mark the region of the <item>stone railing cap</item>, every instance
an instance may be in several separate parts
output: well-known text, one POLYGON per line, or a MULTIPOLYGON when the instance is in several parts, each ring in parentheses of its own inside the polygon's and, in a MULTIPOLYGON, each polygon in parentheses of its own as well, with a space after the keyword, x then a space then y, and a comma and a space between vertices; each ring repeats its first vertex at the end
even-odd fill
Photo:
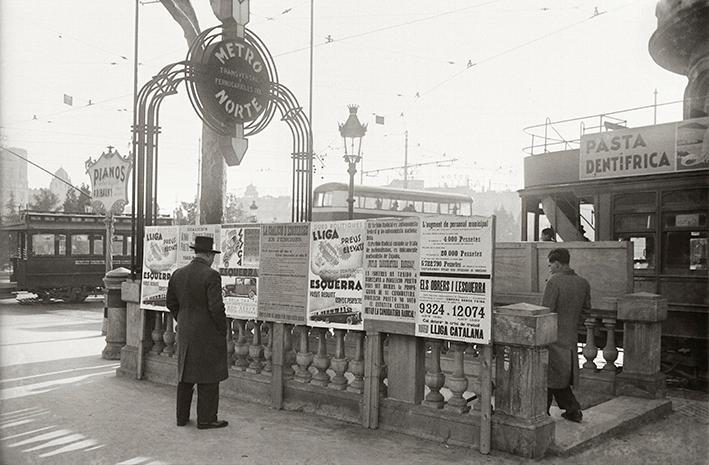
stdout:
POLYGON ((114 269, 107 272, 105 276, 111 278, 127 278, 131 274, 130 270, 124 267, 119 267, 114 269))
POLYGON ((527 303, 517 303, 514 304, 498 307, 495 308, 495 312, 503 314, 513 314, 536 315, 543 314, 549 312, 549 308, 527 303))

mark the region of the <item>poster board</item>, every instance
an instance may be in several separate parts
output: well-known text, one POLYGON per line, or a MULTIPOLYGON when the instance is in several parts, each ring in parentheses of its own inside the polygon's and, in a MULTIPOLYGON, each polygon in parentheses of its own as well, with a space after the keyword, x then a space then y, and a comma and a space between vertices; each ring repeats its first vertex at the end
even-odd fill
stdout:
POLYGON ((252 224, 226 224, 221 226, 219 249, 221 251, 219 271, 221 276, 223 300, 227 317, 241 319, 256 319, 257 315, 260 233, 260 225, 252 224))
POLYGON ((415 330, 415 336, 479 344, 490 344, 492 340, 492 290, 495 216, 453 217, 437 216, 423 218, 421 223, 420 244, 420 267, 418 308, 415 330))
POLYGON ((349 221, 312 222, 310 230, 310 265, 308 271, 308 286, 307 324, 314 327, 320 327, 359 330, 363 330, 362 306, 364 282, 363 260, 366 225, 366 220, 353 220, 349 221))
POLYGON ((259 249, 259 276, 257 313, 260 320, 302 325, 306 323, 307 290, 305 284, 308 278, 310 239, 309 231, 310 223, 274 223, 261 225, 259 249))
POLYGON ((417 292, 419 281, 419 237, 421 217, 409 217, 407 218, 380 218, 367 220, 364 259, 364 297, 363 306, 365 329, 369 326, 373 328, 386 328, 386 332, 413 335, 417 305, 417 292))
MULTIPOLYGON (((183 225, 179 226, 179 246, 177 260, 179 268, 189 264, 195 256, 194 250, 189 247, 194 244, 196 236, 203 236, 212 237, 214 240, 215 249, 219 247, 220 241, 219 242, 220 225, 216 224, 210 225, 183 225)), ((216 254, 215 259, 212 265, 212 269, 219 270, 221 254, 216 254)))
POLYGON ((143 262, 141 278, 141 308, 148 310, 166 311, 166 293, 169 280, 173 272, 180 266, 177 259, 179 246, 179 233, 178 226, 146 226, 145 229, 143 262))

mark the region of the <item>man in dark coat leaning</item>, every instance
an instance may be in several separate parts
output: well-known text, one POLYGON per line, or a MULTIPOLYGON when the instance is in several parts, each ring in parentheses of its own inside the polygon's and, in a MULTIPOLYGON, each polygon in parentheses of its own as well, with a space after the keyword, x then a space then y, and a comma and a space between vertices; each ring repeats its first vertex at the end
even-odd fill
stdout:
POLYGON ((579 276, 570 267, 570 252, 564 248, 558 248, 550 251, 548 255, 549 269, 551 276, 548 280, 543 294, 542 305, 557 313, 558 329, 557 341, 549 346, 547 414, 554 398, 560 408, 566 410, 562 415, 565 419, 576 422, 581 422, 583 417, 580 405, 570 387, 578 380, 577 329, 579 318, 590 310, 590 286, 587 280, 579 276))
POLYGON ((226 343, 227 322, 222 296, 221 276, 211 266, 218 251, 213 249, 213 237, 197 236, 194 245, 189 247, 195 251, 195 258, 186 266, 175 271, 169 281, 166 299, 168 308, 177 323, 178 375, 176 417, 178 426, 185 426, 189 420, 194 384, 198 385, 197 414, 197 425, 198 429, 219 428, 229 425, 227 421, 217 419, 219 396, 219 382, 228 378, 227 348, 226 343))

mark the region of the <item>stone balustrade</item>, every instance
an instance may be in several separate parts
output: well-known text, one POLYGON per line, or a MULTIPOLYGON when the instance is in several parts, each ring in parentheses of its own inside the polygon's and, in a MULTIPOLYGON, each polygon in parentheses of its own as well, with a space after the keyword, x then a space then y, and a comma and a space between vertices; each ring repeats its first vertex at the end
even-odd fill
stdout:
MULTIPOLYGON (((546 382, 547 346, 556 339, 556 316, 543 307, 522 303, 495 308, 493 322, 493 346, 481 346, 416 337, 411 334, 402 334, 393 327, 365 327, 366 331, 321 328, 251 320, 230 319, 226 337, 230 366, 230 378, 221 384, 223 395, 285 409, 302 411, 358 423, 365 427, 401 432, 424 438, 485 450, 485 446, 526 457, 542 458, 551 442, 555 424, 546 414, 546 382)), ((586 382, 606 386, 609 392, 648 396, 660 396, 664 385, 659 370, 659 326, 666 312, 666 301, 654 295, 634 294, 608 302, 608 307, 585 322, 587 343, 584 349, 586 382), (624 365, 620 372, 614 367, 619 355, 615 334, 622 329, 624 365), (596 336, 605 333, 605 342, 600 353, 596 336), (600 357, 603 361, 598 366, 590 363, 600 357)), ((123 298, 127 303, 127 335, 118 372, 166 384, 176 384, 175 349, 180 332, 169 313, 139 310, 138 305, 138 283, 126 282, 123 286, 123 298)))

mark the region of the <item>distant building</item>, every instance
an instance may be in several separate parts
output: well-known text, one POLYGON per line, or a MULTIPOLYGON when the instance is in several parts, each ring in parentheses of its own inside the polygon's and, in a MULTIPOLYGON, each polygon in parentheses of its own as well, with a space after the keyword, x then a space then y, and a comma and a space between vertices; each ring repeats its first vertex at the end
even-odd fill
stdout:
POLYGON ((61 166, 55 173, 55 177, 53 177, 50 183, 49 187, 50 191, 56 195, 58 200, 58 206, 62 206, 66 198, 66 195, 70 187, 67 183, 71 183, 71 180, 66 171, 61 166), (66 182, 62 182, 62 180, 66 182))
POLYGON ((0 147, 0 213, 4 214, 8 213, 10 206, 10 202, 14 204, 13 208, 24 208, 29 201, 28 181, 27 174, 28 170, 26 161, 16 155, 27 158, 27 152, 25 149, 13 147, 0 147))

